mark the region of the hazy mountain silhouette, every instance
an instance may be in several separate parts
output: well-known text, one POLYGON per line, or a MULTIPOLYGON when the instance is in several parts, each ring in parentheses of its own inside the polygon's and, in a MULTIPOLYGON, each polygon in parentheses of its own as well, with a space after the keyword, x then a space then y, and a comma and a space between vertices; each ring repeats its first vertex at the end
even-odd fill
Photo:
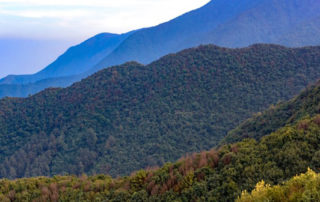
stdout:
POLYGON ((315 0, 303 0, 305 1, 293 0, 289 1, 285 0, 215 0, 200 8, 161 25, 139 31, 129 37, 114 51, 95 67, 95 70, 112 65, 134 60, 143 63, 148 63, 166 54, 201 44, 213 44, 226 47, 242 47, 257 43, 272 43, 290 46, 320 45, 320 25, 319 21, 320 15, 320 2, 315 0))
MULTIPOLYGON (((66 85, 70 84, 75 80, 79 80, 103 68, 124 63, 128 61, 137 61, 144 64, 150 63, 164 55, 202 44, 213 44, 226 47, 242 47, 256 43, 272 43, 279 44, 291 47, 299 46, 320 45, 320 2, 317 0, 245 0, 213 0, 204 6, 198 9, 185 14, 165 23, 152 27, 139 30, 133 33, 129 36, 123 37, 123 41, 119 40, 118 43, 113 43, 113 50, 104 52, 104 57, 100 54, 101 57, 90 57, 90 53, 85 52, 77 53, 67 65, 61 59, 61 65, 63 74, 51 74, 57 71, 55 66, 51 66, 50 71, 45 69, 41 72, 28 78, 32 78, 31 81, 39 80, 39 74, 46 78, 46 72, 49 71, 51 76, 64 76, 73 75, 71 80, 67 77, 63 78, 66 85), (80 60, 73 61, 74 58, 87 58, 96 58, 92 61, 84 62, 80 60), (80 75, 74 76, 84 70, 88 70, 80 75)), ((0 81, 0 84, 22 84, 29 80, 22 77, 11 76, 0 81)), ((30 87, 20 86, 20 91, 25 93, 24 88, 31 89, 27 94, 38 92, 30 87)), ((55 87, 60 87, 61 79, 56 83, 52 79, 51 84, 55 87)), ((16 94, 12 93, 7 95, 13 96, 16 94)), ((107 49, 109 50, 109 43, 107 43, 107 49)), ((0 85, 0 91, 4 87, 0 85)), ((88 46, 88 50, 93 47, 88 46)), ((100 48, 98 53, 101 53, 100 48)))
POLYGON ((99 34, 87 40, 76 46, 71 47, 67 51, 51 64, 42 70, 35 74, 31 75, 21 75, 17 76, 13 75, 8 76, 0 81, 0 84, 27 84, 39 81, 39 80, 51 78, 71 76, 77 75, 85 72, 100 61, 104 57, 109 54, 125 39, 133 32, 128 33, 119 35, 115 34, 105 33, 99 34))

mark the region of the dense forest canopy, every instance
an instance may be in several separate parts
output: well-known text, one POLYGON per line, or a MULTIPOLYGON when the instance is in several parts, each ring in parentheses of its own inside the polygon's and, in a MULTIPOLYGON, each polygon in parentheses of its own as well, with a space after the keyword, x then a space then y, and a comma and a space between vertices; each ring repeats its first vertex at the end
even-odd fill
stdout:
POLYGON ((8 98, 0 100, 0 177, 12 178, 36 176, 50 176, 58 174, 83 174, 105 173, 114 176, 127 174, 138 169, 161 165, 168 161, 175 161, 184 154, 210 149, 218 144, 227 132, 252 115, 281 100, 286 100, 297 94, 308 84, 316 81, 320 76, 320 47, 309 47, 293 49, 275 45, 256 45, 240 49, 228 49, 210 45, 186 50, 179 53, 166 56, 146 66, 133 62, 103 70, 65 89, 48 89, 36 95, 24 99, 8 98))
POLYGON ((281 127, 292 124, 306 117, 314 116, 320 112, 320 81, 315 85, 309 86, 303 93, 287 102, 279 103, 277 105, 273 105, 267 110, 262 113, 259 113, 244 122, 236 128, 228 133, 227 137, 221 143, 230 142, 228 143, 235 142, 241 140, 245 138, 250 138, 259 139, 265 135, 267 135, 281 127))
MULTIPOLYGON (((216 150, 214 149, 186 156, 175 163, 168 163, 160 168, 151 168, 147 170, 141 170, 125 177, 113 178, 105 175, 83 176, 78 177, 72 176, 56 176, 51 178, 41 177, 12 180, 0 179, 0 201, 7 201, 59 201, 188 201, 233 201, 241 196, 241 191, 248 190, 243 193, 240 201, 255 201, 265 196, 270 199, 277 199, 273 192, 296 196, 300 197, 304 190, 301 186, 290 188, 294 182, 290 181, 278 190, 278 186, 274 188, 263 187, 263 190, 254 190, 251 195, 247 194, 255 188, 256 183, 263 181, 267 184, 275 185, 286 181, 298 174, 306 172, 309 167, 319 172, 320 164, 320 114, 310 119, 305 119, 292 126, 285 127, 270 135, 264 137, 258 142, 252 139, 248 139, 237 143, 225 145, 216 150), (260 196, 255 194, 257 192, 265 194, 260 196), (290 193, 284 192, 289 189, 290 193)), ((318 181, 319 176, 305 183, 299 183, 314 192, 314 188, 319 189, 318 181)), ((302 177, 303 182, 308 180, 302 177)))
POLYGON ((251 194, 245 191, 242 193, 241 198, 237 199, 237 202, 246 202, 269 201, 289 202, 302 201, 320 201, 320 175, 310 169, 309 168, 307 173, 296 176, 289 180, 289 181, 279 185, 271 186, 263 181, 259 182, 254 189, 251 194))

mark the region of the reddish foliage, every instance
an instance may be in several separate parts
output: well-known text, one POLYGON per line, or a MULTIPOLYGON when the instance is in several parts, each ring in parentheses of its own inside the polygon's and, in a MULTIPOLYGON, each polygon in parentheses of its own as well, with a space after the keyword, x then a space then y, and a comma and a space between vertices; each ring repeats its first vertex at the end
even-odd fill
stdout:
POLYGON ((316 116, 316 118, 314 119, 314 123, 316 123, 319 127, 320 125, 320 115, 316 116))
POLYGON ((89 180, 84 186, 83 190, 84 192, 88 192, 91 191, 91 186, 92 184, 89 180))
POLYGON ((50 194, 50 192, 48 188, 46 187, 42 187, 41 192, 41 201, 47 201, 50 194))
POLYGON ((178 177, 174 176, 173 172, 170 172, 170 178, 167 180, 166 185, 168 188, 169 189, 171 189, 173 186, 174 188, 174 186, 177 182, 177 178, 178 177))
POLYGON ((157 195, 159 192, 159 186, 157 185, 155 185, 151 191, 151 196, 157 195))
POLYGON ((75 189, 79 189, 81 186, 81 184, 79 183, 77 183, 71 188, 75 189))
POLYGON ((64 192, 68 189, 64 186, 63 185, 60 189, 59 188, 60 192, 64 192))
POLYGON ((239 153, 238 152, 239 149, 237 145, 232 145, 231 148, 231 152, 235 153, 239 153))
POLYGON ((14 190, 10 190, 12 191, 9 191, 8 196, 10 200, 10 201, 14 201, 16 192, 14 190))
POLYGON ((201 168, 207 165, 208 165, 207 152, 201 152, 199 160, 198 167, 196 168, 201 168))
POLYGON ((307 130, 309 127, 309 123, 305 121, 303 121, 298 124, 298 129, 307 130))
POLYGON ((147 190, 150 194, 151 193, 154 187, 155 183, 156 182, 152 181, 148 184, 147 189, 147 190))
POLYGON ((225 166, 226 165, 230 164, 230 163, 232 159, 232 158, 231 154, 228 154, 224 155, 224 156, 222 160, 225 166))
POLYGON ((164 194, 167 190, 168 192, 168 188, 166 184, 164 184, 161 188, 159 192, 159 194, 164 194))
POLYGON ((48 196, 50 193, 49 189, 46 187, 42 187, 41 192, 42 195, 44 196, 48 196))
POLYGON ((52 183, 49 185, 49 189, 45 187, 42 191, 42 192, 46 197, 46 199, 49 193, 49 195, 50 201, 55 202, 57 202, 59 199, 59 193, 58 184, 56 183, 52 183))
POLYGON ((86 181, 88 179, 87 175, 84 174, 79 177, 82 182, 86 181))
POLYGON ((130 189, 130 182, 129 181, 125 183, 122 188, 127 191, 130 189))
POLYGON ((154 173, 152 172, 148 172, 146 179, 146 182, 149 182, 152 178, 154 175, 154 173))
POLYGON ((110 190, 111 189, 114 189, 116 186, 116 184, 114 180, 112 180, 109 185, 110 190))
POLYGON ((198 173, 196 177, 198 181, 204 180, 205 176, 205 174, 203 173, 198 173))

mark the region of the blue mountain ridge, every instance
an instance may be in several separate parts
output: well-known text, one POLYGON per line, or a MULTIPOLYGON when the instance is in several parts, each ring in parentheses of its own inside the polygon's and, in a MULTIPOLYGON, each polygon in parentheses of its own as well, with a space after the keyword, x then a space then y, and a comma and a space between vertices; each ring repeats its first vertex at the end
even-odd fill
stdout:
POLYGON ((123 34, 119 35, 120 34, 102 33, 97 35, 85 41, 78 45, 72 47, 67 50, 64 54, 59 57, 52 63, 42 70, 35 74, 29 75, 11 75, 4 78, 0 80, 0 84, 26 84, 33 83, 39 81, 43 79, 48 79, 52 78, 72 76, 80 74, 85 72, 100 61, 104 57, 109 54, 124 40, 133 32, 123 34))
MULTIPOLYGON (((62 76, 66 76, 63 78, 47 78, 35 91, 32 87, 20 84, 28 83, 24 80, 20 80, 15 77, 1 80, 0 84, 16 84, 13 88, 15 92, 20 92, 19 95, 4 90, 7 86, 0 85, 0 97, 7 96, 24 96, 38 92, 38 90, 48 87, 49 83, 53 87, 60 87, 62 82, 65 87, 73 82, 86 77, 98 70, 130 61, 135 61, 145 64, 149 63, 159 58, 164 55, 203 44, 213 44, 226 47, 244 47, 256 43, 273 43, 292 47, 316 45, 320 45, 320 1, 315 0, 229 0, 213 0, 204 6, 160 25, 132 32, 110 48, 111 52, 105 52, 104 57, 99 57, 94 62, 82 63, 76 58, 91 57, 89 53, 75 54, 74 59, 68 66, 62 60, 61 64, 64 74, 49 74, 57 77, 62 76), (82 71, 77 71, 77 67, 82 71), (55 83, 56 79, 60 81, 55 83)), ((29 81, 34 81, 39 82, 37 75, 32 75, 29 81)), ((50 71, 55 72, 54 67, 50 71)))

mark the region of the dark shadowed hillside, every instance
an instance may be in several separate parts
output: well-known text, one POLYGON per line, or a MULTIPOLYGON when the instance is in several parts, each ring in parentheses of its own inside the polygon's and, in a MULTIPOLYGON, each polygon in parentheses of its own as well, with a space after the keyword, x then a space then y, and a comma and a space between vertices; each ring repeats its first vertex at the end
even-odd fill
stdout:
POLYGON ((228 135, 223 142, 235 142, 241 140, 245 138, 250 138, 259 139, 264 136, 269 134, 286 125, 291 125, 304 118, 312 116, 316 114, 320 113, 320 82, 315 86, 311 86, 306 90, 296 97, 287 102, 277 104, 270 107, 269 109, 262 113, 257 114, 243 123, 234 130, 230 131, 228 135))
POLYGON ((0 100, 0 177, 7 177, 11 178, 27 176, 49 175, 69 173, 79 174, 84 173, 107 173, 113 176, 127 174, 134 170, 150 166, 161 165, 165 162, 176 160, 185 153, 199 151, 212 148, 233 128, 256 112, 263 110, 271 104, 291 98, 311 82, 315 82, 320 76, 320 47, 311 47, 292 49, 274 45, 256 45, 242 49, 229 49, 212 46, 202 46, 166 56, 155 62, 146 66, 133 62, 103 70, 65 89, 48 89, 36 95, 24 99, 8 98, 0 100))

